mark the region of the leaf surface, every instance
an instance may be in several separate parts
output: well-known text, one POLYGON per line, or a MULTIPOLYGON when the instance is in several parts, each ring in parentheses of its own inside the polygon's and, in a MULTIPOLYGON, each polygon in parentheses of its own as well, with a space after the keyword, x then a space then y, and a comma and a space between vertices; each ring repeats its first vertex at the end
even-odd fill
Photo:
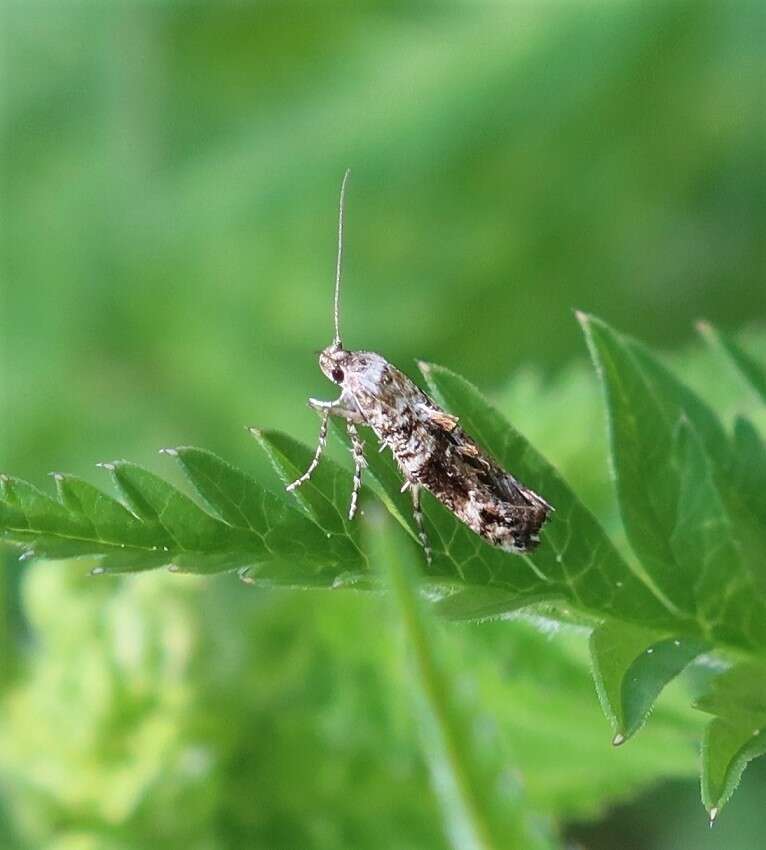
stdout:
POLYGON ((732 473, 731 447, 706 406, 686 388, 682 389, 639 345, 618 334, 598 319, 580 316, 604 388, 619 505, 627 535, 651 582, 676 616, 674 631, 707 640, 716 640, 760 651, 766 646, 766 590, 763 554, 766 548, 762 529, 737 491, 732 473))
POLYGON ((605 713, 612 723, 614 735, 613 744, 620 745, 633 735, 644 723, 662 689, 698 656, 710 647, 706 644, 695 639, 669 637, 635 626, 609 621, 596 628, 591 635, 590 646, 597 691, 605 713))
POLYGON ((0 517, 5 538, 19 544, 34 554, 51 558, 97 556, 96 573, 132 572, 167 565, 178 571, 211 573, 252 566, 251 576, 272 583, 313 585, 331 584, 346 567, 328 536, 311 519, 270 493, 240 471, 205 450, 184 447, 166 452, 178 460, 197 492, 220 516, 213 516, 179 490, 141 467, 122 461, 104 464, 128 507, 88 483, 70 475, 55 474, 58 502, 25 482, 5 476, 0 483, 0 517))
POLYGON ((335 562, 326 536, 317 525, 287 503, 259 485, 252 478, 207 450, 191 447, 179 447, 168 452, 177 459, 191 484, 206 503, 227 524, 257 537, 261 540, 265 551, 278 558, 296 558, 305 564, 314 562, 321 565, 335 562))
POLYGON ((422 363, 423 372, 434 395, 446 408, 460 417, 461 426, 515 476, 539 493, 554 506, 555 510, 542 532, 540 545, 534 553, 523 558, 501 554, 507 565, 493 578, 500 584, 507 571, 517 571, 522 564, 537 580, 530 592, 544 592, 551 598, 563 598, 582 609, 634 619, 645 624, 668 625, 674 621, 673 613, 621 556, 594 518, 550 464, 466 381, 445 368, 422 363))
POLYGON ((700 322, 698 326, 704 337, 723 352, 742 377, 763 403, 766 403, 766 368, 754 358, 730 335, 722 332, 706 322, 700 322))
POLYGON ((713 822, 738 785, 745 767, 753 758, 766 753, 766 667, 755 664, 741 663, 724 672, 712 680, 709 691, 696 702, 695 707, 715 716, 704 733, 702 751, 702 799, 713 822))
MULTIPOLYGON (((348 510, 352 489, 352 476, 330 458, 324 457, 311 478, 289 495, 323 531, 338 559, 349 570, 367 570, 368 565, 359 543, 359 522, 348 520, 348 510)), ((280 478, 286 485, 298 478, 308 467, 313 457, 311 450, 284 434, 274 431, 251 429, 253 435, 272 463, 280 478)))
MULTIPOLYGON (((620 513, 635 558, 615 545, 561 476, 472 385, 443 367, 421 364, 431 393, 502 466, 549 501, 555 509, 535 553, 520 558, 490 546, 424 492, 423 507, 435 557, 427 568, 419 545, 410 557, 422 565, 419 587, 441 617, 452 620, 485 620, 511 615, 530 605, 545 619, 597 625, 590 646, 598 692, 618 744, 632 735, 645 721, 665 685, 702 652, 734 648, 756 657, 766 651, 766 453, 761 436, 749 420, 738 419, 731 440, 710 408, 638 344, 591 317, 580 316, 604 391, 620 513)), ((273 493, 241 471, 203 449, 182 447, 165 451, 180 465, 201 504, 158 476, 123 460, 106 465, 122 501, 73 476, 55 475, 56 499, 15 478, 0 476, 0 527, 4 538, 37 555, 51 558, 96 557, 96 572, 131 572, 165 566, 178 571, 212 573, 245 568, 247 582, 295 587, 381 587, 359 535, 364 522, 348 520, 352 474, 325 457, 310 480, 291 494, 273 493)), ((703 788, 710 814, 717 812, 731 793, 747 760, 762 752, 760 708, 746 710, 724 699, 728 691, 757 704, 758 695, 723 675, 717 692, 699 705, 716 715, 706 734, 703 788)), ((377 454, 368 436, 368 480, 414 545, 418 541, 410 494, 401 491, 402 477, 391 453, 377 454)), ((252 430, 284 485, 296 479, 310 464, 314 451, 279 432, 252 430)))

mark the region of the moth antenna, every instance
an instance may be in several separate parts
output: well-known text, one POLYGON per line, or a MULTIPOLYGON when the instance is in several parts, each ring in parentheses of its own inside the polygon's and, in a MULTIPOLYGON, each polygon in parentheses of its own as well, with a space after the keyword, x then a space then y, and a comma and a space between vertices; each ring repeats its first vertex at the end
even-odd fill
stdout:
POLYGON ((350 169, 346 169, 341 185, 339 205, 338 232, 338 246, 336 268, 335 290, 334 299, 334 317, 335 337, 333 343, 335 347, 341 347, 341 339, 339 331, 339 319, 340 287, 342 266, 343 246, 343 224, 345 201, 345 194, 347 182, 350 175, 350 169))

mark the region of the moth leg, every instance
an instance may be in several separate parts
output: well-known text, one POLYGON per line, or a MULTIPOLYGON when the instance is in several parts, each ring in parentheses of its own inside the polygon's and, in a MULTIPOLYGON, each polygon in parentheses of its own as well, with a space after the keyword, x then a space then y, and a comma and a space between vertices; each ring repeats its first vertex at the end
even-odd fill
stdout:
POLYGON ((412 498, 414 519, 416 523, 419 539, 424 550, 426 559, 429 566, 432 564, 432 552, 429 540, 424 525, 424 520, 421 508, 420 493, 421 487, 417 485, 411 485, 410 490, 412 498))
POLYGON ((334 415, 357 424, 363 424, 364 420, 353 398, 343 392, 339 398, 333 401, 324 401, 312 398, 309 398, 308 402, 309 406, 323 414, 334 415))
POLYGON ((362 469, 366 466, 366 462, 364 458, 364 445, 359 436, 358 432, 354 423, 347 419, 346 425, 348 434, 350 438, 352 446, 352 452, 355 466, 352 493, 348 517, 349 520, 353 519, 357 509, 358 498, 361 486, 362 474, 362 469))
POLYGON ((319 435, 318 444, 315 454, 307 470, 297 479, 285 487, 289 493, 299 487, 309 479, 319 464, 320 459, 322 454, 325 449, 330 411, 329 409, 322 409, 322 418, 319 435))

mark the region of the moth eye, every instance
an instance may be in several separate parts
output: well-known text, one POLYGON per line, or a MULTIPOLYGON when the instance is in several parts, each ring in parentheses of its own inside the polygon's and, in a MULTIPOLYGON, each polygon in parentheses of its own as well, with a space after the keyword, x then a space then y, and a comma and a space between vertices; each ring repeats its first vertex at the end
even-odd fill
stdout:
POLYGON ((344 378, 344 374, 343 370, 337 367, 332 370, 332 377, 333 381, 339 384, 343 382, 344 378))

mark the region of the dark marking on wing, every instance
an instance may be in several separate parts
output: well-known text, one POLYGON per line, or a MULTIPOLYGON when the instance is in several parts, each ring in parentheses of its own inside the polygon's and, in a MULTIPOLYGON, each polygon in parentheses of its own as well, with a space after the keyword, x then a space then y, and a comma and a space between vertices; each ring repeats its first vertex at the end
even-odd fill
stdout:
POLYGON ((528 552, 533 550, 539 541, 539 532, 552 509, 541 497, 521 484, 481 450, 459 427, 448 433, 441 432, 435 449, 421 469, 420 482, 440 501, 473 530, 493 544, 514 552, 528 552))

